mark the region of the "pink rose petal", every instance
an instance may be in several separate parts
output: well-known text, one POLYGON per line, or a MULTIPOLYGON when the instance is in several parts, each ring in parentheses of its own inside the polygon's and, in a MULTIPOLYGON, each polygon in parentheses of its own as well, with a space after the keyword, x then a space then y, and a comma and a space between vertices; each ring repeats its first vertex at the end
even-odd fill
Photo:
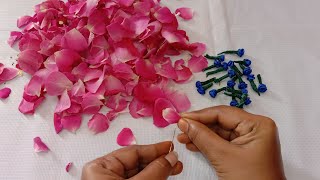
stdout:
POLYGON ((197 73, 197 72, 201 72, 204 68, 208 67, 208 62, 206 58, 202 56, 198 57, 194 56, 192 56, 190 60, 188 62, 188 66, 192 72, 197 73))
POLYGON ((148 117, 152 116, 153 112, 153 104, 142 102, 135 98, 130 102, 129 107, 129 111, 131 115, 133 118, 148 117))
POLYGON ((156 12, 154 15, 156 19, 162 23, 170 23, 174 21, 176 19, 174 15, 171 13, 170 9, 166 7, 163 7, 161 8, 157 11, 156 12))
POLYGON ((103 35, 106 31, 105 16, 105 15, 102 10, 95 10, 89 17, 87 26, 89 30, 90 31, 95 34, 99 35, 103 35))
POLYGON ((138 59, 140 60, 136 61, 136 73, 140 76, 147 79, 154 80, 157 78, 156 72, 153 64, 148 60, 142 59, 138 59))
POLYGON ((61 96, 58 103, 57 104, 55 109, 55 113, 60 113, 68 109, 68 107, 69 109, 71 105, 71 101, 67 91, 66 89, 61 96))
POLYGON ((31 50, 26 50, 20 53, 17 61, 20 68, 25 72, 32 75, 40 68, 43 62, 43 58, 37 51, 31 50))
POLYGON ((125 97, 123 97, 119 94, 111 96, 106 100, 105 105, 111 109, 112 109, 118 112, 122 111, 127 108, 128 103, 125 97))
POLYGON ((18 70, 13 68, 8 68, 4 66, 4 65, 0 63, 0 84, 2 84, 4 82, 14 79, 18 74, 18 70))
POLYGON ((193 18, 193 14, 194 14, 193 10, 191 8, 187 8, 183 7, 184 8, 179 8, 174 12, 182 18, 186 20, 189 20, 193 18))
POLYGON ((132 5, 135 0, 117 0, 120 5, 128 7, 132 5))
POLYGON ((180 91, 167 90, 166 93, 165 91, 166 96, 174 106, 177 110, 179 113, 184 112, 190 109, 191 105, 191 103, 189 99, 186 95, 186 94, 180 91))
POLYGON ((64 129, 66 129, 71 132, 74 133, 80 128, 81 123, 82 119, 81 115, 69 115, 71 116, 66 116, 61 118, 61 124, 64 129))
POLYGON ((52 72, 47 78, 45 82, 45 85, 47 93, 52 96, 60 95, 66 90, 67 90, 71 89, 73 85, 72 83, 63 73, 59 72, 52 72))
POLYGON ((83 96, 85 93, 85 87, 83 82, 79 79, 77 83, 74 84, 71 90, 71 95, 74 96, 83 96))
POLYGON ((119 133, 117 137, 117 141, 118 145, 123 146, 128 146, 136 144, 136 140, 131 129, 127 128, 123 128, 125 129, 122 129, 120 133, 119 133))
MULTIPOLYGON (((163 114, 163 110, 167 109, 168 108, 175 110, 175 109, 171 102, 165 99, 161 98, 155 101, 155 103, 153 115, 153 121, 154 125, 160 128, 163 128, 171 124, 165 119, 164 120, 163 114)), ((170 119, 169 119, 170 121, 172 120, 170 119)))
POLYGON ((178 123, 178 122, 181 118, 181 117, 174 109, 170 108, 167 108, 163 110, 162 113, 163 118, 169 123, 172 124, 178 123))
POLYGON ((191 43, 189 47, 190 51, 193 55, 198 57, 203 55, 205 53, 206 49, 206 45, 202 43, 191 43))
POLYGON ((24 114, 34 114, 36 108, 41 104, 44 99, 44 97, 41 97, 37 99, 33 102, 29 102, 24 99, 23 98, 19 105, 19 111, 24 114))
POLYGON ((24 17, 20 17, 17 21, 17 27, 20 28, 28 24, 32 21, 32 17, 30 16, 22 16, 24 17))
POLYGON ((0 99, 4 99, 8 98, 11 93, 11 89, 9 88, 2 88, 4 89, 0 89, 0 99))
POLYGON ((90 114, 94 114, 98 113, 101 108, 101 107, 103 104, 100 100, 98 96, 96 95, 89 94, 91 95, 86 95, 83 99, 82 103, 81 104, 82 108, 84 113, 90 114))
POLYGON ((10 36, 8 40, 7 39, 7 43, 12 47, 22 36, 22 33, 21 32, 13 31, 10 33, 10 36))
POLYGON ((40 137, 36 137, 33 139, 34 143, 34 150, 36 153, 43 152, 48 152, 49 150, 49 149, 45 143, 44 144, 40 137))
POLYGON ((83 50, 87 49, 88 45, 87 41, 83 35, 76 29, 74 28, 65 34, 62 40, 62 47, 66 49, 70 49, 76 51, 83 51, 83 50))
POLYGON ((80 56, 75 51, 67 49, 63 49, 63 50, 55 52, 54 55, 55 61, 60 71, 65 72, 70 72, 74 66, 78 65, 80 61, 80 56))
POLYGON ((61 123, 61 116, 57 114, 54 114, 54 126, 56 134, 59 134, 63 129, 63 127, 61 123))
POLYGON ((109 121, 107 117, 104 115, 99 113, 94 115, 93 116, 89 121, 88 124, 88 128, 93 132, 96 134, 104 132, 109 128, 109 121))
POLYGON ((66 172, 69 172, 71 168, 73 165, 72 161, 71 163, 70 161, 66 166, 65 168, 66 172))
POLYGON ((105 78, 106 91, 105 95, 113 95, 117 94, 121 92, 124 92, 125 90, 124 86, 120 80, 115 77, 110 75, 105 78))

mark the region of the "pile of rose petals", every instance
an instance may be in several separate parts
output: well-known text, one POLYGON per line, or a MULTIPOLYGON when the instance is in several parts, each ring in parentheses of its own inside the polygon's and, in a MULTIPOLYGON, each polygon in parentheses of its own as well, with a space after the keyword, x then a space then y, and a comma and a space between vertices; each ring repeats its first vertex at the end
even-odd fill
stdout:
POLYGON ((12 32, 8 42, 11 46, 17 44, 20 51, 17 62, 17 67, 26 73, 31 75, 31 79, 25 86, 22 100, 19 106, 20 113, 33 114, 47 96, 57 96, 58 100, 54 114, 54 126, 57 134, 64 129, 74 132, 80 127, 83 113, 93 115, 88 124, 89 129, 95 133, 100 133, 107 130, 111 121, 128 107, 133 118, 148 117, 153 117, 154 123, 157 127, 165 127, 176 122, 179 117, 178 113, 188 110, 190 106, 190 101, 184 93, 168 88, 170 82, 181 83, 188 82, 194 73, 199 72, 207 66, 207 61, 202 55, 207 47, 201 43, 190 43, 186 32, 178 28, 178 15, 187 20, 192 18, 193 14, 192 10, 188 8, 179 8, 174 15, 167 7, 161 6, 159 0, 69 0, 65 2, 57 0, 48 0, 35 6, 35 14, 31 16, 25 16, 18 19, 17 26, 22 30, 12 32), (174 60, 174 57, 179 55, 183 52, 189 52, 190 56, 186 59, 174 60), (103 106, 109 109, 107 114, 98 113, 103 106))

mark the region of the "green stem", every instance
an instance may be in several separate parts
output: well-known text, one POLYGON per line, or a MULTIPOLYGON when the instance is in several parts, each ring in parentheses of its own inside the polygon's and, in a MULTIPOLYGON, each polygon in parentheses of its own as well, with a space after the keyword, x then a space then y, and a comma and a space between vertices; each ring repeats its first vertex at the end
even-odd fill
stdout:
POLYGON ((229 51, 225 51, 218 54, 218 55, 225 54, 234 54, 238 52, 238 51, 231 50, 229 51))
POLYGON ((207 77, 214 74, 221 72, 225 70, 222 66, 221 68, 216 69, 215 71, 207 72, 206 75, 207 77))
POLYGON ((262 84, 262 79, 260 74, 257 75, 257 76, 259 84, 262 84))
POLYGON ((213 85, 213 83, 210 83, 205 85, 204 84, 203 89, 206 90, 212 87, 213 85))
POLYGON ((222 91, 224 91, 228 88, 224 87, 219 89, 218 88, 217 93, 218 93, 222 91))
POLYGON ((236 90, 233 88, 229 88, 225 89, 229 92, 231 92, 233 94, 237 94, 242 95, 242 91, 238 90, 236 90))
POLYGON ((243 97, 240 95, 236 94, 232 94, 225 92, 224 94, 228 96, 241 99, 243 97))
POLYGON ((204 72, 211 69, 215 68, 215 65, 210 65, 212 66, 209 66, 203 69, 202 71, 204 72))
POLYGON ((204 56, 208 59, 215 60, 219 60, 220 58, 220 56, 211 56, 207 54, 204 56))
POLYGON ((260 92, 259 92, 257 87, 254 81, 252 80, 250 81, 249 81, 252 88, 260 97, 260 92))
POLYGON ((236 73, 240 76, 244 75, 240 72, 240 71, 236 65, 235 64, 232 68, 235 72, 236 70, 236 73))
POLYGON ((219 78, 214 81, 216 83, 218 83, 225 79, 229 77, 229 74, 227 74, 219 78))
POLYGON ((214 78, 216 77, 212 78, 206 81, 200 83, 203 85, 207 85, 206 84, 214 82, 216 78, 214 78))
POLYGON ((243 64, 239 64, 239 66, 242 67, 240 68, 244 70, 246 68, 243 64))

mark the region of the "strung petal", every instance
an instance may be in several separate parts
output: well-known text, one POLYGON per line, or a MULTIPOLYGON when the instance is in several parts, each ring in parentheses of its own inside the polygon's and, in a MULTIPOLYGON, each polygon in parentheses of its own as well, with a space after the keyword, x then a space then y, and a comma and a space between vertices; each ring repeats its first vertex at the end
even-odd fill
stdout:
POLYGON ((125 128, 123 129, 122 129, 120 133, 119 133, 117 137, 117 141, 118 145, 123 146, 128 146, 136 144, 136 140, 131 129, 129 128, 125 128))
POLYGON ((82 51, 86 49, 87 49, 88 45, 87 41, 83 35, 76 29, 75 28, 66 33, 62 39, 62 48, 69 49, 76 51, 82 51))
POLYGON ((65 168, 66 172, 69 172, 71 167, 73 166, 73 163, 71 162, 69 162, 66 166, 65 168))
POLYGON ((156 13, 154 15, 155 18, 162 23, 169 23, 173 22, 176 18, 175 17, 171 12, 169 8, 165 7, 160 8, 157 12, 156 10, 156 13))
POLYGON ((74 133, 80 128, 81 122, 82 120, 81 115, 77 114, 78 115, 74 115, 66 116, 61 118, 61 124, 64 129, 66 129, 71 132, 74 133))
POLYGON ((49 95, 54 96, 60 95, 66 90, 67 90, 71 89, 73 85, 72 83, 63 73, 59 72, 52 72, 47 78, 45 82, 45 84, 46 90, 49 95))
POLYGON ((61 116, 57 114, 54 114, 54 126, 56 134, 59 134, 63 129, 63 127, 61 123, 61 116))
POLYGON ((11 48, 15 43, 16 42, 22 37, 22 33, 21 32, 13 31, 10 33, 10 36, 8 40, 7 41, 7 42, 10 46, 11 48))
POLYGON ((72 50, 67 49, 63 49, 63 50, 55 52, 54 55, 55 60, 58 67, 60 71, 64 72, 68 72, 72 71, 73 67, 74 67, 79 64, 80 60, 80 58, 79 54, 72 50))
POLYGON ((174 12, 177 14, 182 18, 186 20, 189 20, 193 18, 193 14, 194 14, 193 10, 191 8, 187 8, 183 7, 184 8, 179 8, 174 12))
POLYGON ((36 137, 33 139, 34 143, 34 150, 36 153, 43 152, 48 152, 49 150, 49 149, 45 143, 44 144, 40 137, 36 137))
POLYGON ((61 96, 57 105, 56 104, 55 113, 60 113, 69 108, 70 108, 71 104, 71 101, 67 91, 66 89, 61 96))
POLYGON ((43 62, 43 57, 37 51, 31 50, 25 50, 20 53, 17 62, 18 60, 18 65, 20 69, 21 69, 25 72, 32 75, 40 68, 43 62))
POLYGON ((198 57, 194 56, 192 56, 190 60, 188 62, 188 66, 193 73, 201 72, 204 68, 208 67, 208 62, 206 58, 202 56, 198 57))
POLYGON ((206 45, 202 43, 191 43, 189 47, 190 51, 193 55, 198 57, 203 55, 205 53, 206 49, 206 45))
POLYGON ((179 113, 184 112, 190 109, 191 105, 191 103, 189 99, 186 95, 186 94, 181 91, 175 90, 177 91, 168 90, 167 89, 165 93, 166 95, 166 96, 174 106, 177 110, 179 113))
POLYGON ((163 110, 162 113, 163 118, 169 123, 172 124, 178 123, 178 122, 181 118, 181 117, 174 109, 170 108, 167 108, 163 110))
POLYGON ((17 27, 20 28, 28 24, 32 21, 32 17, 30 16, 22 16, 24 17, 20 17, 17 21, 17 27))
POLYGON ((125 88, 121 81, 115 77, 111 75, 105 78, 105 83, 106 87, 105 88, 106 90, 105 95, 114 95, 125 91, 125 88))
POLYGON ((104 132, 109 128, 109 121, 107 117, 104 115, 99 113, 94 115, 93 116, 89 121, 88 124, 89 131, 90 130, 96 134, 104 132))
POLYGON ((161 98, 155 101, 155 103, 153 115, 153 121, 154 125, 158 127, 163 128, 171 124, 165 119, 164 120, 163 114, 163 110, 164 110, 168 108, 175 110, 175 109, 171 102, 165 99, 161 98))
POLYGON ((11 89, 9 88, 2 88, 4 89, 0 89, 0 99, 4 99, 8 98, 11 93, 11 89))

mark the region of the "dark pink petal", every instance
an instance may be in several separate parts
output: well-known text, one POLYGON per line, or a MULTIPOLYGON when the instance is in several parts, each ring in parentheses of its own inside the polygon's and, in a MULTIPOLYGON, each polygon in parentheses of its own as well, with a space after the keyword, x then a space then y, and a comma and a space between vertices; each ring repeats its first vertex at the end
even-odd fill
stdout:
POLYGON ((109 121, 107 117, 104 115, 99 113, 94 115, 93 116, 89 121, 88 124, 88 128, 93 132, 96 134, 104 132, 109 128, 109 121))
POLYGON ((176 110, 175 109, 171 102, 165 99, 161 98, 155 101, 155 103, 153 115, 153 122, 155 126, 162 128, 167 126, 171 124, 165 119, 164 120, 163 114, 163 110, 169 108, 176 110))
POLYGON ((20 69, 21 69, 25 72, 32 75, 40 68, 43 62, 43 57, 37 51, 31 50, 26 50, 20 53, 17 62, 18 60, 18 65, 20 69))
POLYGON ((190 60, 188 62, 188 66, 193 73, 201 72, 204 68, 208 67, 208 62, 206 58, 202 56, 198 57, 194 56, 192 56, 190 60))
POLYGON ((131 129, 129 128, 125 128, 123 129, 122 129, 120 133, 119 133, 117 137, 117 141, 118 145, 123 146, 128 146, 136 144, 136 140, 131 129))
POLYGON ((116 94, 118 95, 109 96, 105 103, 105 105, 109 108, 119 112, 122 111, 127 108, 128 103, 125 97, 122 97, 120 94, 116 94))
POLYGON ((118 60, 122 62, 126 62, 132 60, 133 60, 139 57, 140 55, 137 49, 132 42, 133 41, 126 40, 124 40, 120 42, 114 44, 115 50, 115 52, 114 53, 117 59, 118 60))
POLYGON ((40 137, 36 137, 33 139, 34 143, 34 150, 36 153, 43 152, 48 152, 49 150, 49 149, 46 144, 44 144, 40 137))
POLYGON ((123 6, 128 7, 132 5, 135 0, 117 0, 120 5, 123 6))
POLYGON ((174 12, 182 18, 186 20, 189 20, 193 18, 193 14, 194 14, 193 10, 191 8, 187 8, 183 7, 184 8, 179 8, 174 12))
POLYGON ((154 80, 158 77, 157 76, 154 66, 149 60, 145 59, 139 59, 136 63, 136 73, 140 76, 147 79, 154 80))
POLYGON ((168 60, 162 63, 156 64, 155 69, 156 67, 157 74, 162 75, 160 76, 168 78, 173 79, 177 79, 177 74, 173 66, 172 67, 172 63, 170 59, 168 59, 168 60))
POLYGON ((5 82, 13 79, 18 75, 19 71, 16 69, 12 68, 8 68, 3 65, 0 63, 0 84, 2 84, 1 82, 5 82))
POLYGON ((121 39, 133 37, 133 33, 132 31, 128 31, 122 24, 123 20, 120 20, 120 19, 113 22, 106 27, 109 34, 112 40, 117 42, 123 40, 121 39))
POLYGON ((86 74, 84 78, 84 82, 88 82, 89 81, 98 79, 99 77, 103 75, 103 71, 96 69, 90 69, 86 74))
POLYGON ((71 116, 66 116, 61 118, 61 124, 64 129, 66 129, 71 132, 74 133, 80 128, 81 123, 82 119, 81 115, 69 115, 71 116))
POLYGON ((71 162, 69 162, 66 166, 65 168, 66 172, 69 172, 71 167, 73 166, 73 163, 71 162))
POLYGON ((12 47, 15 43, 16 42, 22 37, 22 33, 21 32, 13 31, 10 33, 10 36, 8 40, 7 41, 8 44, 12 47))
POLYGON ((101 108, 101 107, 103 104, 100 100, 98 96, 96 95, 86 95, 86 97, 85 95, 81 104, 82 108, 84 113, 90 114, 94 114, 98 113, 101 108))
POLYGON ((170 108, 167 108, 163 110, 162 113, 163 118, 169 123, 172 124, 178 123, 178 122, 181 118, 181 117, 174 109, 170 108))
POLYGON ((129 111, 131 115, 133 118, 148 117, 152 116, 153 112, 153 104, 147 103, 142 102, 135 98, 130 102, 129 109, 129 111))
POLYGON ((71 89, 73 85, 72 83, 63 73, 59 72, 52 72, 47 78, 45 82, 45 85, 47 93, 52 96, 60 95, 66 90, 67 90, 71 89))
POLYGON ((22 16, 24 17, 20 17, 17 21, 17 27, 20 28, 28 24, 32 21, 32 17, 30 16, 22 16))
POLYGON ((159 21, 162 23, 170 23, 174 21, 176 19, 174 15, 171 13, 170 9, 166 7, 161 7, 163 8, 157 9, 159 10, 155 12, 154 17, 159 21))
POLYGON ((24 93, 23 98, 26 100, 30 102, 32 102, 39 97, 40 97, 43 84, 43 79, 41 77, 34 75, 30 80, 28 84, 26 85, 24 89, 24 93))
POLYGON ((121 81, 115 77, 111 75, 105 78, 105 85, 106 90, 105 95, 114 95, 125 91, 125 88, 121 81))
POLYGON ((175 90, 166 90, 165 95, 166 93, 166 96, 174 106, 175 108, 179 113, 184 112, 190 109, 191 105, 191 103, 189 99, 186 95, 186 94, 181 91, 175 90))
POLYGON ((101 73, 97 80, 94 80, 86 83, 86 88, 89 92, 94 93, 96 93, 102 84, 105 79, 105 74, 106 68, 104 68, 104 69, 101 73))
POLYGON ((134 91, 134 95, 138 100, 150 103, 154 103, 156 99, 160 98, 164 98, 165 96, 165 95, 161 87, 158 86, 150 83, 140 83, 135 87, 134 91))
POLYGON ((205 53, 206 49, 206 45, 202 43, 193 43, 189 45, 189 47, 190 51, 193 55, 198 57, 203 55, 205 53))
POLYGON ((119 78, 124 79, 130 81, 128 80, 132 80, 136 78, 137 78, 137 76, 133 71, 131 66, 125 63, 120 63, 118 64, 113 66, 113 75, 119 78))
POLYGON ((105 34, 106 30, 105 17, 107 16, 102 12, 104 11, 99 10, 95 10, 89 17, 87 27, 91 32, 98 35, 101 35, 105 34))
POLYGON ((175 82, 179 83, 183 83, 188 81, 192 77, 192 73, 190 69, 183 64, 185 64, 184 60, 177 60, 175 63, 175 67, 177 75, 177 79, 175 79, 175 82))
POLYGON ((107 117, 109 121, 113 121, 119 114, 119 112, 113 110, 109 111, 106 115, 106 117, 107 117))
POLYGON ((76 51, 82 51, 86 49, 87 49, 88 45, 87 41, 83 35, 76 29, 75 28, 66 33, 62 39, 62 48, 69 49, 76 51))
POLYGON ((79 64, 80 60, 80 58, 79 54, 72 50, 66 49, 62 49, 64 50, 58 51, 55 54, 54 52, 54 57, 57 65, 60 71, 64 72, 68 72, 72 71, 73 67, 74 67, 79 64))
POLYGON ((29 102, 23 99, 22 100, 19 106, 19 111, 24 114, 34 114, 36 108, 41 104, 44 99, 44 97, 41 97, 39 98, 33 102, 29 102))
POLYGON ((56 134, 59 134, 63 129, 63 127, 61 123, 61 116, 57 114, 54 114, 54 126, 56 134))
POLYGON ((55 113, 60 113, 68 109, 68 107, 69 109, 71 105, 71 101, 67 91, 66 89, 61 96, 55 109, 55 113))
POLYGON ((8 98, 11 93, 11 89, 9 88, 2 88, 4 89, 0 89, 0 99, 4 99, 8 98))

